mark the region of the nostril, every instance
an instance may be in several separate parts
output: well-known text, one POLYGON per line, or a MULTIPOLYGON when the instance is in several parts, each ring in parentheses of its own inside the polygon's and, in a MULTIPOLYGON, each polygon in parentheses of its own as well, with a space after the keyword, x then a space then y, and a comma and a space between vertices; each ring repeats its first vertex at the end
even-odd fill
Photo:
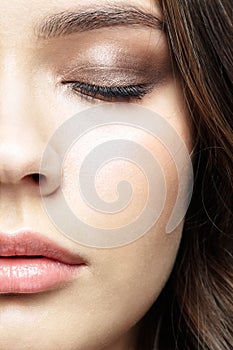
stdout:
POLYGON ((31 175, 31 179, 32 178, 34 182, 39 183, 39 182, 44 180, 45 178, 45 176, 41 174, 37 173, 35 173, 31 175))

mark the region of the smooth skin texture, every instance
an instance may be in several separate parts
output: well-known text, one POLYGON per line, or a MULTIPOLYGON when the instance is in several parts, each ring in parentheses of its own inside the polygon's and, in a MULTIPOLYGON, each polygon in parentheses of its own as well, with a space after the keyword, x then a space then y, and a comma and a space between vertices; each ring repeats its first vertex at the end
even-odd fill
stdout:
POLYGON ((65 162, 63 190, 67 201, 74 213, 90 224, 102 227, 111 227, 117 224, 122 225, 139 213, 146 199, 147 189, 144 176, 133 164, 123 161, 112 162, 102 169, 96 179, 99 196, 107 201, 116 199, 114 190, 117 183, 125 178, 134 186, 134 199, 129 207, 112 220, 107 215, 94 212, 84 203, 74 190, 75 174, 87 152, 100 142, 121 136, 144 145, 161 161, 165 170, 168 192, 165 208, 158 222, 146 235, 134 242, 120 248, 102 249, 86 247, 71 241, 57 230, 50 221, 42 205, 38 184, 32 181, 30 174, 38 172, 43 150, 49 139, 61 124, 76 113, 106 101, 81 97, 79 93, 70 92, 61 80, 81 80, 87 83, 101 85, 113 82, 116 86, 125 82, 129 84, 152 83, 156 81, 151 92, 139 100, 129 101, 154 110, 168 120, 185 142, 191 153, 192 146, 191 125, 179 82, 174 78, 165 34, 160 30, 141 25, 132 27, 123 25, 80 32, 54 38, 36 38, 35 25, 43 21, 46 16, 72 10, 79 12, 115 4, 127 8, 141 9, 160 17, 160 11, 152 1, 84 1, 61 0, 45 2, 34 0, 10 1, 0 0, 0 191, 0 231, 9 233, 24 228, 40 232, 45 236, 87 259, 89 266, 76 278, 64 285, 44 293, 19 295, 0 295, 0 348, 6 350, 134 350, 138 322, 152 305, 165 285, 174 264, 182 233, 183 222, 170 236, 165 233, 165 227, 175 202, 177 191, 177 176, 175 167, 164 147, 143 131, 129 127, 109 126, 93 131, 74 145, 65 162), (132 72, 128 67, 135 67, 132 72))

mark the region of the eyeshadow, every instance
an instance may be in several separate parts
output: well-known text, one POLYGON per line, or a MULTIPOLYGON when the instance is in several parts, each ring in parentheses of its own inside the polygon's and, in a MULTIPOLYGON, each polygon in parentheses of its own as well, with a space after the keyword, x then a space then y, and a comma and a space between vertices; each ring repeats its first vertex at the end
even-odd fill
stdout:
POLYGON ((52 53, 51 60, 54 67, 54 74, 59 77, 59 80, 85 82, 91 84, 112 86, 140 84, 158 82, 164 80, 171 72, 171 61, 165 35, 163 36, 160 31, 156 33, 146 30, 136 30, 121 28, 114 29, 108 28, 108 29, 85 33, 69 37, 65 42, 56 38, 49 47, 52 53))

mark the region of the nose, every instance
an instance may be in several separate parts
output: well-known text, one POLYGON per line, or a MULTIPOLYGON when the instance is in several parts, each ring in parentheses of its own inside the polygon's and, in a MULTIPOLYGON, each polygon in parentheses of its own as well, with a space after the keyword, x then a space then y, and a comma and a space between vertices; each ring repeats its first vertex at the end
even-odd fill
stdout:
POLYGON ((10 131, 3 133, 4 127, 0 133, 0 184, 18 184, 29 183, 25 179, 31 180, 31 182, 38 186, 39 180, 43 180, 43 183, 46 184, 46 190, 44 189, 47 195, 55 190, 59 185, 59 177, 58 179, 60 163, 59 157, 55 150, 51 148, 46 152, 46 162, 43 161, 43 170, 41 164, 43 157, 43 151, 45 146, 38 134, 33 133, 31 129, 23 127, 23 120, 20 129, 24 128, 24 133, 15 127, 13 125, 10 131))
POLYGON ((41 169, 41 162, 43 158, 43 154, 48 138, 48 131, 45 125, 47 118, 40 117, 38 110, 41 110, 41 106, 37 106, 34 99, 35 93, 32 94, 23 80, 16 79, 17 83, 12 84, 12 78, 14 81, 14 73, 10 76, 7 74, 1 74, 0 105, 0 185, 4 184, 13 185, 31 184, 38 186, 40 180, 42 180, 45 187, 44 193, 48 194, 53 192, 59 185, 59 181, 58 177, 60 164, 59 157, 55 150, 51 148, 47 154, 46 162, 43 161, 43 169, 41 169))
POLYGON ((15 184, 19 183, 21 180, 28 176, 39 174, 39 167, 40 157, 38 151, 33 146, 33 142, 29 141, 25 134, 16 136, 15 133, 16 130, 13 130, 14 126, 12 124, 12 129, 10 135, 5 134, 1 135, 0 146, 0 183, 11 184, 9 183, 15 184))

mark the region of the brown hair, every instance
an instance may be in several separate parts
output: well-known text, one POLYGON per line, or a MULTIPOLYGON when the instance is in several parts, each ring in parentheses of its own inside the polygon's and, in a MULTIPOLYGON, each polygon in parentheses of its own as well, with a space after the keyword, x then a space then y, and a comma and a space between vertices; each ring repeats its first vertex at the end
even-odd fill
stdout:
POLYGON ((233 123, 232 112, 233 108, 232 85, 233 78, 232 61, 233 36, 232 27, 233 10, 231 0, 160 0, 169 43, 175 66, 182 81, 187 102, 193 122, 196 138, 194 165, 195 181, 192 200, 186 216, 181 244, 173 271, 167 284, 158 299, 142 320, 138 342, 138 350, 152 350, 155 342, 158 350, 229 350, 233 348, 233 234, 232 206, 233 154, 233 123))

